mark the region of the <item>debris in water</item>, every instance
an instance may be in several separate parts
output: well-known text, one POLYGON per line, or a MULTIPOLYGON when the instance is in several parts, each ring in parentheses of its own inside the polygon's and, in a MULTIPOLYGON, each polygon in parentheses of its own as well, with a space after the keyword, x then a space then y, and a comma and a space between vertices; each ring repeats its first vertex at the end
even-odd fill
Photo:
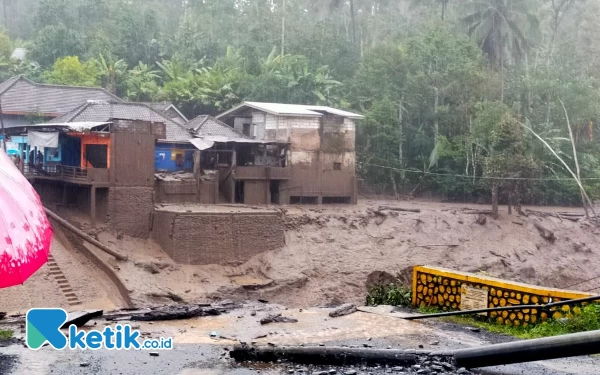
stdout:
POLYGON ((357 311, 356 305, 352 304, 343 304, 337 308, 333 311, 329 313, 330 318, 331 317, 339 317, 351 314, 357 311))
POLYGON ((260 324, 263 325, 273 323, 296 323, 299 321, 298 320, 294 318, 285 317, 280 313, 276 313, 278 314, 271 314, 264 317, 260 320, 260 324))

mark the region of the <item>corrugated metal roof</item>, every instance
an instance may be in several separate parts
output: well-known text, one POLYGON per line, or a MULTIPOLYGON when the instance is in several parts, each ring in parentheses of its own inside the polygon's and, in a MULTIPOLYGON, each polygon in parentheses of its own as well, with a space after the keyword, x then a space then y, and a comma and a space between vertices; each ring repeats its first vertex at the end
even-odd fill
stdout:
POLYGON ((11 78, 0 84, 0 95, 2 107, 2 112, 6 114, 21 114, 38 113, 50 117, 58 116, 66 113, 72 110, 88 100, 112 101, 121 102, 121 99, 105 90, 101 88, 70 86, 51 85, 35 83, 21 76, 11 78))
POLYGON ((31 125, 23 126, 28 129, 46 128, 64 128, 70 131, 75 132, 87 132, 97 127, 100 127, 111 124, 110 122, 72 122, 68 123, 46 123, 31 125))
POLYGON ((327 113, 339 116, 355 119, 364 119, 362 115, 329 107, 325 106, 301 105, 292 104, 274 103, 248 102, 244 102, 244 103, 218 116, 217 119, 220 119, 237 111, 245 107, 248 107, 276 115, 281 116, 315 117, 322 117, 323 113, 327 113))
POLYGON ((145 104, 137 103, 133 103, 97 102, 88 102, 64 115, 50 121, 49 124, 58 123, 85 122, 107 122, 113 119, 136 120, 165 123, 166 127, 166 141, 173 142, 185 142, 192 138, 191 134, 182 126, 169 119, 145 104))

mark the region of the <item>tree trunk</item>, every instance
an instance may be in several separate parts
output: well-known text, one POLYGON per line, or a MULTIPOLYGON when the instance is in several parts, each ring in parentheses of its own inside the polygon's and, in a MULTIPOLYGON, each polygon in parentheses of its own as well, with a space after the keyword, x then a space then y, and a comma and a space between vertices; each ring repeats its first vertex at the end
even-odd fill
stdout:
POLYGON ((7 0, 2 0, 3 6, 3 11, 5 27, 8 33, 9 29, 7 19, 6 1, 7 0))
POLYGON ((447 4, 445 1, 442 1, 442 4, 441 19, 443 23, 445 20, 445 16, 447 4))
POLYGON ((528 53, 529 52, 525 53, 525 69, 527 84, 527 108, 525 112, 528 116, 529 115, 532 108, 532 101, 531 84, 530 79, 529 64, 528 53))
POLYGON ((501 102, 504 103, 505 82, 505 78, 504 59, 504 52, 502 52, 501 55, 501 102))
POLYGON ((355 11, 354 0, 350 0, 351 21, 352 25, 353 41, 353 42, 355 45, 357 40, 356 31, 356 26, 355 11))
POLYGON ((499 217, 498 216, 498 191, 499 185, 498 187, 498 182, 494 181, 492 184, 492 216, 495 218, 499 217))
POLYGON ((394 172, 392 169, 389 169, 390 174, 390 178, 391 180, 394 193, 394 197, 397 201, 398 197, 397 186, 396 184, 394 172))
MULTIPOLYGON (((403 108, 404 96, 402 96, 400 100, 399 109, 398 140, 398 144, 399 160, 401 170, 404 166, 403 161, 403 108)), ((404 172, 401 172, 401 179, 403 182, 404 178, 404 172)))
MULTIPOLYGON (((575 162, 576 170, 576 175, 579 180, 581 180, 580 173, 580 167, 578 159, 577 151, 576 146, 576 142, 574 138, 572 129, 569 117, 568 112, 564 103, 559 96, 559 100, 562 106, 566 120, 568 128, 573 151, 573 157, 575 162)), ((589 218, 588 205, 584 195, 584 191, 580 191, 584 210, 587 218, 589 218)), ((589 207, 592 208, 594 207, 589 207)))
POLYGON ((435 92, 434 109, 434 118, 435 116, 434 123, 434 144, 436 144, 437 145, 439 133, 438 109, 439 103, 439 90, 436 86, 435 88, 435 92))
POLYGON ((285 19, 286 5, 286 1, 288 0, 282 0, 282 23, 281 42, 281 56, 283 57, 285 53, 285 19))
POLYGON ((513 199, 512 199, 513 197, 512 192, 509 192, 508 197, 508 214, 511 215, 512 215, 512 211, 513 199))

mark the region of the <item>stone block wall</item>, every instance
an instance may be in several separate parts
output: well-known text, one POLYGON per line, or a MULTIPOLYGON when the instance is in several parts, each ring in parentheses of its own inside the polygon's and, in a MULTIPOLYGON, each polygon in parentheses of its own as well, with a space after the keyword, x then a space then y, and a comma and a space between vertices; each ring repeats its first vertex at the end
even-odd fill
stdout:
POLYGON ((218 264, 222 265, 239 264, 247 261, 255 255, 282 247, 285 241, 283 225, 278 213, 184 213, 169 211, 155 211, 153 224, 152 237, 171 257, 175 261, 181 264, 190 264, 197 265, 218 264))
POLYGON ((127 235, 138 238, 148 238, 150 233, 151 225, 151 215, 154 208, 153 199, 154 189, 151 187, 113 187, 109 188, 108 207, 111 227, 115 230, 127 235))
POLYGON ((460 310, 464 294, 463 288, 476 288, 487 294, 486 308, 525 305, 539 305, 541 308, 494 312, 490 312, 487 318, 497 323, 511 326, 526 326, 551 319, 558 319, 579 313, 581 308, 576 305, 566 305, 552 308, 548 311, 542 308, 545 303, 588 297, 593 295, 587 293, 547 288, 509 281, 473 274, 426 266, 414 266, 413 271, 412 302, 415 307, 438 307, 444 311, 460 310))

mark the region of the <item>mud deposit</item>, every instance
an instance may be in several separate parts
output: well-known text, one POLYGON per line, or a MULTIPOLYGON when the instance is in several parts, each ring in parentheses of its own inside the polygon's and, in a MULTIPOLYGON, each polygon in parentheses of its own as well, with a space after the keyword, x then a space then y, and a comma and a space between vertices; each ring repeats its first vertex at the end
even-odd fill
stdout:
MULTIPOLYGON (((595 244, 600 243, 600 229, 586 220, 574 221, 551 217, 508 215, 504 206, 498 219, 486 215, 485 224, 478 223, 477 210, 489 210, 488 206, 424 202, 362 201, 358 205, 294 206, 272 207, 280 211, 280 220, 285 229, 285 242, 274 250, 270 243, 264 243, 264 248, 240 234, 238 244, 241 250, 247 244, 252 244, 255 254, 245 263, 228 261, 221 264, 195 265, 177 264, 154 240, 141 240, 118 236, 108 231, 96 231, 99 239, 128 256, 130 261, 117 263, 106 257, 126 284, 136 305, 164 304, 170 301, 203 302, 214 299, 262 299, 295 307, 320 306, 351 302, 360 305, 364 303, 367 279, 376 270, 399 276, 404 283, 410 280, 410 267, 419 264, 439 266, 467 272, 471 272, 549 287, 563 288, 598 275, 600 267, 600 249, 595 244), (556 238, 553 242, 544 239, 534 225, 537 221, 553 231, 556 238), (398 211, 388 207, 410 210, 420 212, 398 211)), ((230 213, 232 207, 205 206, 216 212, 230 213)), ((219 253, 219 243, 213 241, 207 256, 219 253)), ((565 208, 534 208, 551 213, 569 210, 565 208)), ((201 259, 204 246, 195 247, 194 258, 201 259)), ((600 285, 582 284, 576 287, 583 291, 596 286, 600 285)))

